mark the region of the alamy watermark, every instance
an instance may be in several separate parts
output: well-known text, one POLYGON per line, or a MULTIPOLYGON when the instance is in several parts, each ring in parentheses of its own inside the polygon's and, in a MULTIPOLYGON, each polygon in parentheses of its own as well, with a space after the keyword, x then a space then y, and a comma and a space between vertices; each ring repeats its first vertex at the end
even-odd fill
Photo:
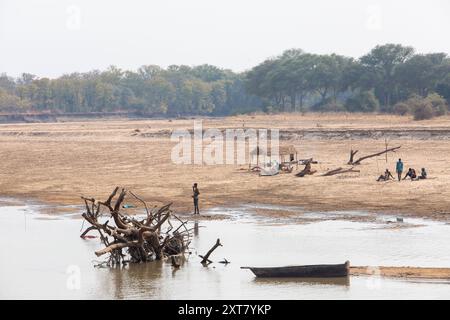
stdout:
POLYGON ((75 5, 71 5, 66 8, 67 19, 66 20, 66 27, 67 29, 72 31, 76 31, 81 29, 81 9, 79 6, 75 5))
POLYGON ((67 278, 66 281, 66 288, 69 290, 80 290, 81 288, 81 270, 79 266, 77 265, 69 265, 66 269, 67 278))
POLYGON ((379 267, 375 267, 369 266, 366 270, 366 274, 370 275, 369 276, 366 281, 366 285, 368 289, 373 290, 377 290, 381 289, 382 284, 381 283, 381 271, 379 267))
POLYGON ((177 129, 172 132, 171 141, 178 143, 172 148, 171 155, 172 163, 179 164, 212 165, 219 165, 223 164, 232 165, 236 164, 241 165, 248 163, 254 157, 258 157, 264 161, 263 159, 276 159, 279 155, 279 129, 256 129, 250 128, 246 129, 234 128, 220 130, 215 128, 210 128, 203 131, 203 124, 202 120, 195 120, 192 132, 186 129, 177 129))

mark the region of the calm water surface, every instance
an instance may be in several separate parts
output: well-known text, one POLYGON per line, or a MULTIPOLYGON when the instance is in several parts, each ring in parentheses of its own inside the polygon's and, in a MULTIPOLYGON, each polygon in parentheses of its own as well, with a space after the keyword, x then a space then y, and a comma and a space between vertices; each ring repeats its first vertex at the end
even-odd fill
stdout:
MULTIPOLYGON (((450 242, 450 225, 417 219, 405 219, 405 224, 413 226, 409 228, 398 228, 385 223, 390 217, 384 217, 368 222, 352 222, 339 219, 302 224, 286 221, 256 218, 252 213, 252 206, 244 206, 230 209, 218 208, 210 210, 209 214, 229 214, 233 219, 199 222, 198 232, 191 245, 193 253, 187 257, 179 270, 174 271, 169 262, 157 262, 128 266, 124 269, 94 268, 96 258, 94 251, 101 247, 98 239, 83 240, 79 238, 83 221, 68 215, 52 216, 39 213, 40 205, 25 205, 0 207, 0 221, 2 225, 0 255, 0 298, 7 299, 238 299, 395 299, 450 299, 450 283, 445 281, 401 280, 373 277, 351 277, 347 280, 338 279, 301 281, 297 279, 266 280, 256 279, 249 270, 241 270, 239 266, 275 266, 295 264, 341 263, 349 259, 352 265, 370 265, 450 267, 450 257, 448 253, 450 242), (218 237, 224 246, 213 252, 212 259, 216 262, 225 258, 232 262, 228 265, 216 263, 204 268, 196 254, 204 254, 218 237)), ((305 217, 318 217, 325 213, 307 213, 305 217)), ((326 213, 335 218, 347 213, 326 213)), ((358 216, 365 213, 350 213, 358 216)))

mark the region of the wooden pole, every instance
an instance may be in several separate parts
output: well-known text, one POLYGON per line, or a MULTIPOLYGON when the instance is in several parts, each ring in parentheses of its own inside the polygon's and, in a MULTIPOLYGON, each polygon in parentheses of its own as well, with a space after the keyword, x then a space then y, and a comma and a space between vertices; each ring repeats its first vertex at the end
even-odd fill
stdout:
POLYGON ((388 157, 387 153, 388 145, 387 138, 385 138, 385 153, 386 151, 385 156, 386 164, 388 161, 388 157))

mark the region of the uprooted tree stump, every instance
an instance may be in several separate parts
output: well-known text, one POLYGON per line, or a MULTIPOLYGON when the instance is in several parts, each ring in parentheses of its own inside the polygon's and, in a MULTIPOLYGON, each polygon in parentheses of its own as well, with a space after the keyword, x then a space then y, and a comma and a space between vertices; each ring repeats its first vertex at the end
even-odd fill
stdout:
POLYGON ((209 257, 217 247, 222 246, 221 242, 220 244, 220 239, 217 239, 216 243, 214 245, 204 256, 200 255, 198 256, 202 258, 201 263, 205 265, 213 262, 210 259, 209 261, 209 257))
POLYGON ((130 191, 122 189, 116 200, 112 203, 120 188, 116 187, 107 200, 103 202, 90 198, 83 197, 86 211, 81 215, 91 225, 80 235, 83 239, 87 233, 96 230, 99 234, 104 247, 94 253, 99 257, 109 253, 108 259, 100 264, 111 266, 129 262, 134 263, 151 261, 173 256, 183 254, 190 244, 190 232, 183 221, 174 214, 170 208, 171 203, 159 208, 155 207, 150 210, 146 202, 130 191), (128 196, 141 203, 145 210, 145 217, 141 218, 129 216, 121 212, 122 204, 128 196), (176 219, 179 225, 175 228, 170 218, 176 219), (104 219, 105 211, 109 219, 104 219), (110 224, 111 217, 115 225, 110 224))
POLYGON ((310 158, 308 159, 302 159, 298 160, 298 164, 306 165, 307 163, 318 164, 318 161, 314 160, 312 159, 314 158, 310 158))
POLYGON ((398 149, 402 147, 401 146, 397 146, 397 147, 390 148, 386 148, 386 149, 380 152, 379 152, 358 158, 360 159, 355 160, 353 159, 355 154, 359 151, 357 150, 355 151, 351 150, 350 153, 350 158, 347 164, 352 165, 359 165, 363 160, 374 157, 390 152, 394 152, 398 149))
POLYGON ((317 170, 313 170, 311 164, 315 162, 313 160, 312 158, 304 161, 305 166, 304 169, 296 174, 297 177, 303 177, 306 175, 311 175, 317 172, 317 170))

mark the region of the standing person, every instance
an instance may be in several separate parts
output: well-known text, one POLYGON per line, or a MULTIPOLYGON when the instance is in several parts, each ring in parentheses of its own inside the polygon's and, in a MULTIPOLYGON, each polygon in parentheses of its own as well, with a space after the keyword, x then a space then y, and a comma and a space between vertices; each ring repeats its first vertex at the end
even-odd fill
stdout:
POLYGON ((398 176, 398 180, 401 181, 401 178, 403 170, 403 163, 401 159, 400 158, 396 164, 396 171, 398 176))
POLYGON ((199 209, 198 204, 199 198, 198 198, 200 193, 198 187, 197 183, 194 183, 192 188, 193 190, 193 194, 194 208, 194 215, 197 214, 199 214, 199 209))

